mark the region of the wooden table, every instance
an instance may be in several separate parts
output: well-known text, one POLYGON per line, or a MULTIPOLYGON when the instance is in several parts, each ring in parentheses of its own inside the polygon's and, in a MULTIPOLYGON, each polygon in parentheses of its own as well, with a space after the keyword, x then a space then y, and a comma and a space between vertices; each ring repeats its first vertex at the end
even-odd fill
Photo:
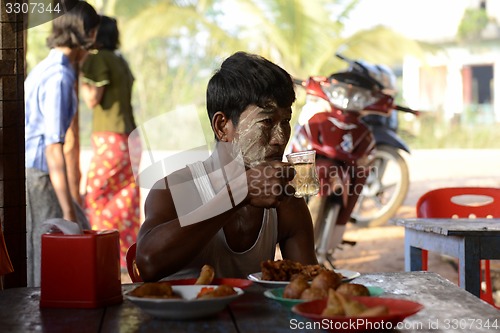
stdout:
POLYGON ((422 249, 449 255, 459 259, 459 285, 466 290, 479 297, 480 293, 480 259, 500 259, 500 219, 435 219, 422 218, 418 219, 399 219, 396 224, 405 227, 405 271, 417 271, 422 270, 422 249))
MULTIPOLYGON (((299 325, 306 325, 308 321, 290 311, 278 303, 263 296, 264 287, 254 285, 245 290, 245 294, 216 316, 206 319, 183 321, 154 319, 126 300, 122 304, 95 309, 67 309, 39 308, 40 288, 17 288, 0 291, 0 331, 12 333, 21 332, 48 332, 52 333, 81 332, 89 333, 98 332, 170 332, 175 333, 222 332, 233 333, 264 332, 268 333, 297 332, 324 332, 320 330, 298 329, 299 325)), ((434 273, 428 272, 403 272, 395 273, 365 274, 353 282, 384 288, 385 294, 381 297, 388 297, 412 300, 422 304, 426 307, 415 315, 408 318, 403 322, 404 328, 391 332, 420 333, 436 329, 440 332, 489 332, 495 324, 494 330, 500 331, 500 312, 493 307, 434 273), (490 330, 485 326, 488 321, 490 330)), ((123 285, 123 291, 130 290, 134 285, 123 285)))

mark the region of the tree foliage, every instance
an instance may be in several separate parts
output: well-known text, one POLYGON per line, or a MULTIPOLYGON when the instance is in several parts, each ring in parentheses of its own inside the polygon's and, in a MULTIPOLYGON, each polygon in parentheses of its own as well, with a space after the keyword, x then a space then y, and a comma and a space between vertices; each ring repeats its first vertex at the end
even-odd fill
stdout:
POLYGON ((461 21, 458 28, 457 36, 459 40, 471 40, 480 37, 481 33, 486 27, 489 21, 489 19, 486 10, 482 8, 469 8, 465 10, 465 11, 461 21))
MULTIPOLYGON (((208 80, 223 59, 239 49, 260 54, 281 65, 294 76, 303 77, 310 75, 326 75, 346 65, 334 57, 339 48, 350 57, 389 64, 400 62, 407 51, 416 52, 419 47, 417 43, 411 41, 384 27, 359 32, 351 36, 344 36, 345 21, 360 0, 141 0, 88 0, 103 14, 117 18, 121 35, 121 49, 130 64, 136 79, 134 87, 133 104, 139 122, 148 120, 160 114, 184 105, 193 105, 203 112, 205 101, 205 91, 208 80)), ((41 45, 34 44, 38 50, 30 49, 38 56, 30 58, 30 63, 39 61, 47 53, 39 51, 41 45)), ((81 116, 91 118, 88 112, 81 116)), ((82 136, 86 135, 83 129, 82 136)))

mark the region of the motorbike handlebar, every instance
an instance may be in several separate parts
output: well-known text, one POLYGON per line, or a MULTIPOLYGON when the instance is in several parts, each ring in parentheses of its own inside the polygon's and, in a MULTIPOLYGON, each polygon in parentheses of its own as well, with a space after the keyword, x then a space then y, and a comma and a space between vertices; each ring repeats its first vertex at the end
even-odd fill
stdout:
MULTIPOLYGON (((394 109, 400 111, 410 113, 416 116, 420 115, 420 111, 414 110, 410 108, 398 105, 394 105, 394 109)), ((306 83, 306 81, 302 79, 296 78, 293 77, 292 79, 293 83, 300 86, 305 87, 306 83)))
POLYGON ((350 59, 339 53, 336 53, 335 55, 336 57, 349 63, 353 63, 355 61, 351 59, 350 59))
POLYGON ((294 84, 302 86, 304 86, 304 80, 296 78, 292 78, 294 84))
POLYGON ((420 113, 420 111, 414 110, 407 107, 404 107, 399 105, 395 105, 394 109, 400 111, 410 113, 416 115, 414 116, 418 116, 420 113))

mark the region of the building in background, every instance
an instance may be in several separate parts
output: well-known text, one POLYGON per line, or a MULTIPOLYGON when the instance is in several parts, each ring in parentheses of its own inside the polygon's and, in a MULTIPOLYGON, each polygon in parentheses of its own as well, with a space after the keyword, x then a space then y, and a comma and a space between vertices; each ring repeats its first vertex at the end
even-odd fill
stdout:
POLYGON ((423 58, 407 57, 403 65, 403 98, 413 107, 424 110, 442 112, 445 119, 458 121, 463 124, 493 124, 500 121, 500 64, 500 1, 494 0, 469 0, 468 8, 464 12, 464 16, 457 29, 457 35, 447 40, 431 43, 436 47, 435 51, 427 52, 423 58))

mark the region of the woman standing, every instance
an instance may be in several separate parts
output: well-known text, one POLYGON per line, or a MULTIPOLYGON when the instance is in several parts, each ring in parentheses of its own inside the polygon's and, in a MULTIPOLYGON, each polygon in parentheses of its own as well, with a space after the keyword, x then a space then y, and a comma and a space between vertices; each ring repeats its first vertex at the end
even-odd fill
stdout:
POLYGON ((70 191, 63 147, 66 133, 77 110, 77 98, 75 90, 76 73, 74 69, 86 54, 88 49, 94 42, 100 18, 92 6, 84 1, 78 1, 70 10, 53 21, 52 31, 47 40, 47 44, 50 49, 49 55, 30 72, 25 82, 25 142, 26 194, 27 208, 26 212, 27 242, 27 276, 28 286, 40 286, 41 223, 48 219, 60 218, 79 223, 84 230, 90 228, 82 210, 71 195, 70 191))
POLYGON ((129 135, 136 127, 131 102, 132 88, 134 79, 128 64, 118 51, 119 43, 119 33, 116 20, 106 16, 101 16, 101 23, 97 34, 95 46, 96 50, 90 52, 81 69, 82 75, 81 94, 88 107, 93 111, 92 134, 91 138, 93 153, 92 160, 88 171, 85 201, 86 213, 94 230, 109 229, 117 229, 120 233, 121 266, 126 269, 126 262, 125 257, 127 249, 136 241, 137 233, 140 226, 140 194, 139 187, 135 182, 133 170, 138 170, 142 149, 139 141, 131 137, 129 142, 129 135))

